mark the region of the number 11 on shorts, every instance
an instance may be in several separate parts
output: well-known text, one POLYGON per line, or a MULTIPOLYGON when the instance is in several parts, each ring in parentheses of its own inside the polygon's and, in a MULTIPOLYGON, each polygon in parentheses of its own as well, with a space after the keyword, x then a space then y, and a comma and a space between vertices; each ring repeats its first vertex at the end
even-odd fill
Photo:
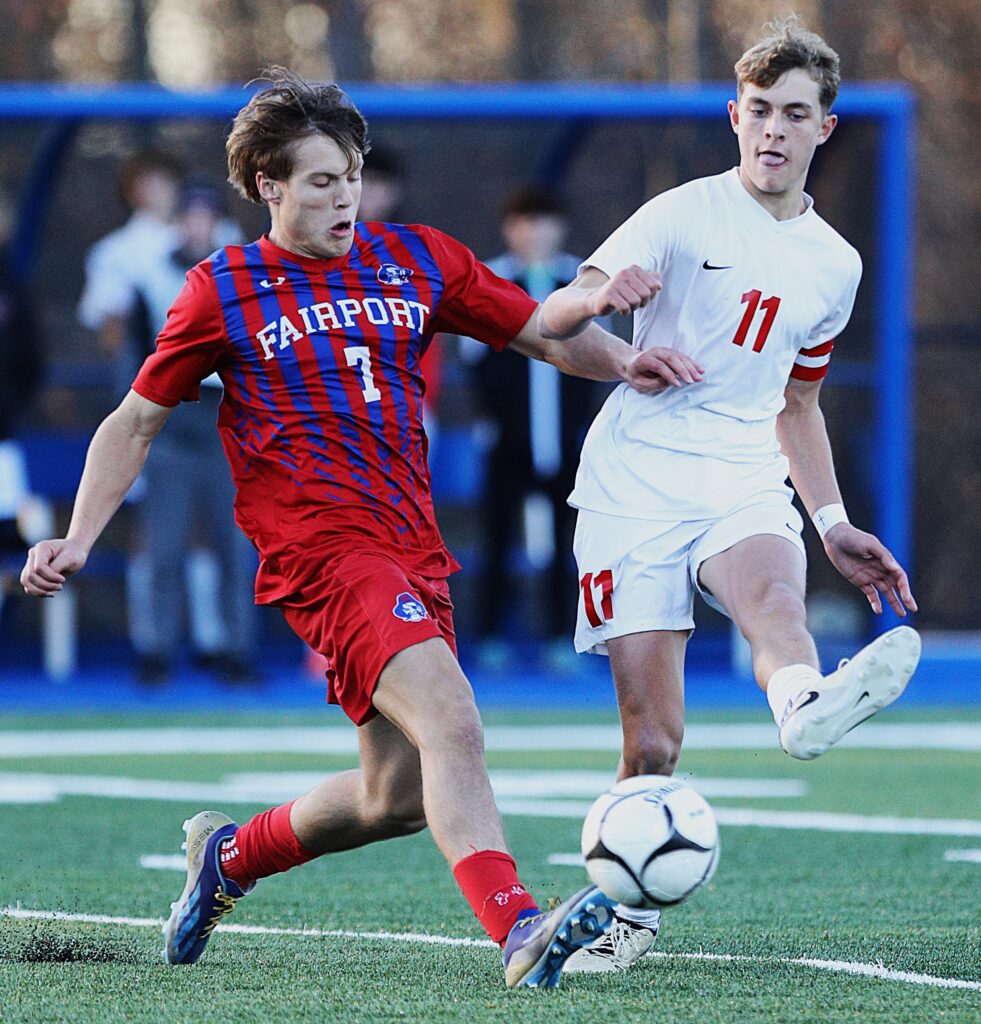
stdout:
POLYGON ((580 579, 580 588, 582 593, 584 609, 587 619, 592 627, 597 627, 610 620, 614 617, 612 600, 613 580, 613 574, 611 569, 605 569, 598 573, 587 573, 580 579), (600 600, 600 615, 597 611, 594 591, 599 593, 600 600))

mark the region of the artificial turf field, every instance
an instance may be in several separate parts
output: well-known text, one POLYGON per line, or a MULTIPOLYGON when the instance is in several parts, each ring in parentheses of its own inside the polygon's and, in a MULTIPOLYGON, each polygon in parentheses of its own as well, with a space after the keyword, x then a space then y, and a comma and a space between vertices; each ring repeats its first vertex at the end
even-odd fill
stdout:
MULTIPOLYGON (((198 966, 173 968, 161 963, 159 924, 183 886, 183 874, 172 866, 184 818, 209 806, 240 819, 298 792, 309 776, 353 766, 351 753, 309 753, 310 738, 325 730, 345 749, 354 730, 331 715, 210 716, 8 717, 0 725, 0 909, 0 1021, 317 1021, 498 1021, 791 1022, 978 1022, 981 1018, 981 797, 979 789, 981 714, 894 710, 852 734, 901 725, 895 749, 843 745, 815 763, 794 762, 763 740, 763 717, 694 715, 680 769, 705 792, 721 820, 722 855, 714 881, 690 902, 667 913, 655 953, 626 975, 568 977, 557 992, 505 991, 498 951, 489 946, 426 833, 317 861, 261 883, 217 932, 198 966), (265 725, 266 752, 252 752, 250 736, 212 731, 265 725), (947 750, 916 746, 953 730, 969 739, 947 750), (231 752, 193 753, 219 735, 231 739, 231 752), (191 751, 172 752, 175 735, 192 738, 191 751)), ((616 751, 602 740, 612 734, 610 716, 487 714, 489 762, 522 878, 542 902, 583 885, 583 867, 561 862, 576 852, 583 810, 616 768, 616 751)))

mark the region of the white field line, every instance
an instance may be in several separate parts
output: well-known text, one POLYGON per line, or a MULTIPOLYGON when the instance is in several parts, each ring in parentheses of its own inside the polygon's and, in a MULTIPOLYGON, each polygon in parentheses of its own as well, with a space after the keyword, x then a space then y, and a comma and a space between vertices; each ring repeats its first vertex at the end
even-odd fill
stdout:
MULTIPOLYGON (((254 804, 287 799, 296 795, 296 790, 277 795, 223 783, 196 783, 80 775, 74 776, 0 773, 0 805, 8 792, 19 802, 24 802, 25 793, 32 793, 39 802, 48 802, 64 795, 197 803, 254 804)), ((822 812, 774 811, 755 808, 714 808, 720 825, 842 832, 981 837, 981 820, 908 818, 822 812)), ((592 805, 592 793, 587 800, 541 798, 537 799, 497 796, 497 808, 505 815, 583 820, 592 805)))
POLYGON ((948 849, 944 855, 944 860, 950 862, 960 862, 981 863, 981 849, 948 849))
MULTIPOLYGON (((718 824, 736 827, 757 827, 839 832, 915 835, 981 836, 981 820, 958 819, 907 818, 823 812, 775 811, 751 808, 716 808, 714 810, 718 824)), ((583 819, 592 805, 587 802, 566 801, 498 800, 497 805, 501 813, 507 815, 583 819)))
MULTIPOLYGON (((162 728, 6 731, 0 730, 0 758, 139 754, 284 753, 357 754, 358 748, 357 732, 353 727, 318 727, 228 728, 162 728)), ((844 737, 839 745, 856 749, 937 749, 963 751, 981 751, 981 723, 912 723, 894 724, 871 722, 844 737)), ((620 726, 527 726, 488 726, 485 731, 485 746, 488 751, 621 750, 620 726)), ((695 724, 686 728, 685 749, 778 749, 775 727, 771 724, 695 724)))
MULTIPOLYGON (((726 954, 698 953, 671 953, 658 951, 650 954, 658 958, 727 962, 780 964, 805 967, 930 987, 981 990, 981 981, 941 977, 915 972, 900 971, 877 964, 808 958, 760 957, 726 954)), ((449 946, 476 947, 498 949, 497 944, 489 940, 410 933, 384 932, 362 932, 308 928, 298 929, 243 925, 219 924, 215 930, 234 934, 267 935, 390 941, 449 946)), ((57 911, 29 910, 18 908, 0 908, 0 917, 80 923, 162 928, 163 919, 125 917, 89 914, 73 914, 57 911)))
MULTIPOLYGON (((592 798, 605 791, 615 780, 611 771, 563 770, 494 769, 489 773, 496 796, 522 798, 545 797, 551 798, 570 797, 592 798)), ((788 798, 805 796, 809 785, 800 779, 694 777, 681 772, 677 776, 706 798, 788 798)), ((252 772, 231 774, 224 777, 223 782, 255 791, 275 790, 276 794, 285 793, 284 799, 308 791, 324 780, 324 772, 252 772)))
MULTIPOLYGON (((313 788, 335 773, 273 772, 228 775, 220 782, 201 783, 184 781, 76 774, 0 772, 0 803, 51 802, 64 795, 128 799, 186 801, 217 803, 281 803, 313 788)), ((612 772, 586 771, 493 770, 490 774, 492 786, 497 797, 519 799, 576 797, 593 799, 613 782, 612 772)), ((803 796, 807 791, 806 782, 790 779, 717 779, 700 777, 686 780, 706 798, 729 797, 780 798, 803 796)))
POLYGON ((140 866, 145 869, 152 870, 174 870, 183 872, 187 871, 187 857, 183 854, 145 854, 140 857, 140 866))

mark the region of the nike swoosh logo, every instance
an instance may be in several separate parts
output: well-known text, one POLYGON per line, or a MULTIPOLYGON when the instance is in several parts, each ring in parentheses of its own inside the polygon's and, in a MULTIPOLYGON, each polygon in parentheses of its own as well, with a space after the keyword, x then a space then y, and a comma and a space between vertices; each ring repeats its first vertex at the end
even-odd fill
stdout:
POLYGON ((708 270, 720 270, 733 269, 733 266, 718 266, 710 264, 707 259, 702 263, 702 268, 708 270))
POLYGON ((801 710, 818 699, 819 695, 817 691, 812 690, 808 692, 807 698, 795 706, 792 713, 795 713, 801 710))
POLYGON ((820 694, 817 691, 812 690, 808 692, 806 699, 800 703, 795 705, 792 701, 788 701, 780 720, 779 725, 781 729, 788 719, 805 707, 817 700, 820 694))

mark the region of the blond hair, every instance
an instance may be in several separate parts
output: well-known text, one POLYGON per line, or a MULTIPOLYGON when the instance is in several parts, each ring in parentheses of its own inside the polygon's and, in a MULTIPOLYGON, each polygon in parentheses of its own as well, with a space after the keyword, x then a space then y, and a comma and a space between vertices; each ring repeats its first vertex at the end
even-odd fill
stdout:
POLYGON ((785 19, 772 22, 766 26, 767 35, 747 50, 736 63, 737 95, 741 96, 745 85, 750 83, 761 88, 769 88, 787 71, 801 67, 818 84, 820 103, 825 114, 829 111, 837 95, 840 84, 840 63, 838 54, 817 34, 807 30, 795 15, 785 19))

